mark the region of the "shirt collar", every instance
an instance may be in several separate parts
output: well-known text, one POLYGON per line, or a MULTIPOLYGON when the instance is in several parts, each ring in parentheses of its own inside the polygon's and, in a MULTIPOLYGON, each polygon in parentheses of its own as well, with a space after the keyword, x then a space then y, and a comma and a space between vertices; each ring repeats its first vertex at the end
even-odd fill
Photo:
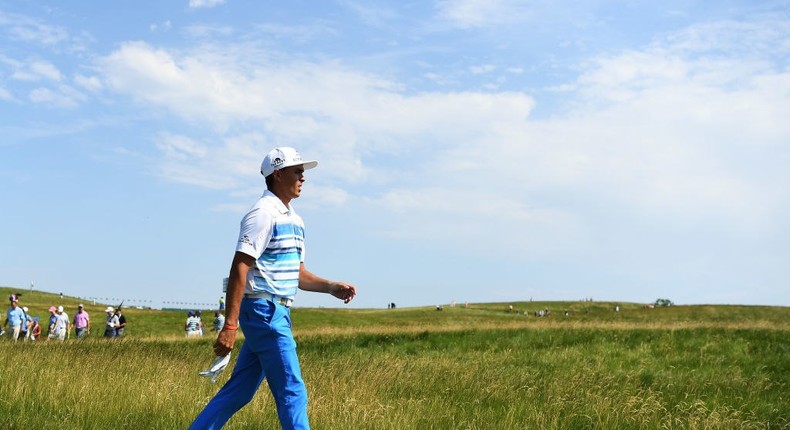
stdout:
POLYGON ((286 206, 279 197, 278 197, 269 190, 267 189, 264 193, 262 197, 267 198, 273 200, 274 205, 281 214, 289 214, 291 210, 290 205, 286 206))

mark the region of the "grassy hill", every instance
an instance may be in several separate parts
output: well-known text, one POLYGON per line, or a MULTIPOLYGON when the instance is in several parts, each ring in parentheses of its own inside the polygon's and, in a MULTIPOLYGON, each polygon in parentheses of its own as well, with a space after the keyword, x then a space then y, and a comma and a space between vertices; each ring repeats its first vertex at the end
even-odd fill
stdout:
MULTIPOLYGON (((640 304, 619 303, 620 312, 614 312, 615 303, 585 302, 519 302, 474 304, 465 307, 382 309, 293 309, 292 316, 304 376, 309 389, 311 425, 317 429, 600 429, 790 429, 790 308, 755 306, 677 306, 647 310, 640 304), (551 318, 533 317, 534 310, 550 308, 551 318)), ((0 342, 0 355, 6 359, 0 370, 0 428, 103 429, 107 428, 184 429, 229 375, 227 371, 214 386, 196 374, 210 363, 212 336, 191 340, 183 337, 184 312, 128 309, 128 337, 116 342, 95 335, 84 341, 0 342), (106 390, 117 393, 122 401, 107 402, 106 390)), ((263 386, 251 403, 230 420, 225 429, 279 428, 271 397, 263 386)), ((40 292, 24 293, 21 299, 34 315, 60 303, 73 313, 78 300, 40 292)), ((103 316, 104 306, 85 304, 92 315, 103 316)), ((13 291, 0 287, 5 298, 13 291)))
MULTIPOLYGON (((641 304, 616 302, 567 302, 543 301, 537 302, 478 303, 467 305, 445 306, 438 312, 434 306, 388 309, 295 308, 292 313, 295 334, 309 335, 332 332, 347 333, 396 331, 401 332, 431 330, 459 330, 475 328, 514 327, 569 327, 577 325, 604 327, 654 328, 708 327, 756 328, 787 327, 790 323, 790 308, 784 307, 725 305, 700 305, 647 309, 641 304), (551 309, 551 317, 534 317, 534 311, 551 309), (616 305, 620 306, 620 312, 613 312, 616 305)), ((76 312, 78 304, 83 304, 93 319, 94 328, 102 328, 107 304, 93 304, 80 299, 41 291, 26 291, 0 286, 0 296, 6 299, 13 293, 21 293, 19 305, 28 307, 31 315, 47 318, 49 306, 62 305, 71 317, 76 312)), ((129 322, 127 334, 143 338, 182 335, 186 310, 160 310, 125 307, 124 312, 129 322)), ((205 310, 203 314, 204 324, 209 325, 214 317, 212 310, 205 310)))

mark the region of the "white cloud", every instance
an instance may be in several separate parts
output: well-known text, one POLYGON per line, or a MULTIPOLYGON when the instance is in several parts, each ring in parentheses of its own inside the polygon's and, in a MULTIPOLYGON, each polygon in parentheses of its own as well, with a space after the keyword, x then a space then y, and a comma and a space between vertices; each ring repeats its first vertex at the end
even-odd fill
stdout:
POLYGON ((209 39, 213 37, 226 37, 234 33, 233 28, 226 26, 221 26, 201 24, 193 24, 185 27, 184 29, 185 33, 193 37, 209 39))
POLYGON ((529 2, 521 0, 442 0, 437 3, 437 7, 440 17, 449 21, 460 28, 472 28, 489 26, 506 23, 514 23, 522 21, 529 15, 529 2))
POLYGON ((57 89, 53 89, 42 87, 35 88, 30 91, 28 97, 30 101, 39 104, 47 105, 56 108, 74 108, 78 106, 80 101, 84 100, 84 96, 80 93, 72 88, 61 84, 57 89))
POLYGON ((168 134, 162 136, 157 145, 164 154, 166 158, 184 161, 188 161, 196 159, 204 159, 208 152, 207 145, 200 144, 187 137, 168 134))
POLYGON ((0 100, 4 100, 9 101, 13 100, 13 97, 9 91, 2 87, 0 87, 0 100))
POLYGON ((364 22, 369 25, 378 26, 391 20, 397 17, 398 13, 394 9, 384 7, 380 4, 373 6, 368 2, 364 1, 340 0, 339 3, 350 10, 364 22))
POLYGON ((189 0, 189 8, 211 8, 225 3, 225 0, 189 0))
POLYGON ((74 77, 74 82, 78 85, 92 92, 96 92, 101 90, 103 86, 100 80, 95 76, 86 76, 79 74, 74 77))
POLYGON ((31 61, 26 63, 19 62, 16 69, 12 75, 12 78, 16 80, 33 82, 43 80, 47 80, 59 82, 62 78, 61 72, 53 65, 51 63, 43 61, 31 61))
POLYGON ((428 72, 423 75, 424 78, 431 81, 436 84, 441 86, 445 86, 454 85, 458 83, 454 78, 440 74, 432 72, 428 72))
MULTIPOLYGON (((642 52, 628 52, 600 60, 578 80, 579 103, 571 118, 580 118, 564 128, 588 134, 587 148, 579 146, 591 158, 589 179, 603 180, 613 194, 650 212, 696 220, 726 221, 749 228, 777 219, 777 205, 773 203, 787 198, 788 193, 775 186, 776 181, 788 181, 788 175, 781 173, 775 160, 790 139, 790 125, 781 119, 790 109, 790 71, 776 68, 762 56, 752 51, 753 59, 723 55, 719 44, 709 55, 695 42, 695 56, 687 56, 689 43, 672 44, 681 38, 674 36, 642 52), (767 172, 754 169, 758 165, 768 169, 770 178, 759 179, 767 172)), ((740 24, 733 28, 722 26, 706 27, 729 34, 750 29, 740 24)), ((710 35, 697 35, 704 39, 719 40, 710 35)), ((573 140, 582 142, 581 135, 573 140)))
POLYGON ((45 45, 55 45, 66 41, 70 38, 67 30, 61 27, 49 25, 43 23, 35 19, 30 18, 26 16, 15 14, 8 14, 0 11, 0 26, 12 39, 30 42, 36 42, 45 45))
POLYGON ((267 147, 286 142, 320 159, 323 167, 315 172, 316 184, 333 183, 323 194, 330 201, 364 204, 385 219, 397 212, 400 234, 428 230, 440 231, 449 241, 487 218, 520 233, 503 235, 502 245, 526 253, 552 247, 557 251, 589 248, 586 229, 593 224, 619 238, 638 229, 615 220, 632 217, 628 222, 657 224, 677 234, 700 223, 725 233, 766 231, 784 220, 790 179, 780 161, 787 158, 790 127, 784 117, 790 109, 790 73, 757 56, 749 60, 723 55, 719 46, 714 55, 688 54, 688 42, 676 46, 672 36, 640 51, 629 51, 592 60, 573 85, 567 87, 575 101, 566 112, 541 120, 529 118, 536 101, 527 94, 516 92, 433 92, 408 94, 395 82, 363 73, 333 62, 310 63, 281 57, 269 62, 270 55, 239 46, 203 47, 192 52, 170 52, 137 42, 124 45, 101 62, 103 78, 109 87, 153 107, 165 109, 199 127, 205 126, 218 137, 199 144, 168 137, 162 146, 165 176, 205 187, 241 187, 248 182, 250 169, 267 147), (481 198, 483 207, 468 207, 481 198))
POLYGON ((256 160, 260 157, 265 139, 262 135, 255 133, 225 138, 218 142, 201 142, 186 136, 169 133, 163 133, 156 139, 156 144, 162 153, 163 159, 159 166, 159 173, 170 181, 190 184, 211 189, 232 189, 241 187, 245 178, 250 178, 250 168, 251 160, 256 160))
POLYGON ((488 64, 485 65, 475 66, 470 67, 469 69, 472 74, 487 74, 495 70, 496 70, 496 66, 488 64))
POLYGON ((313 23, 309 25, 286 25, 274 23, 264 23, 256 26, 255 30, 264 36, 282 40, 287 40, 289 43, 299 45, 322 38, 334 37, 338 37, 338 30, 328 25, 313 23))
POLYGON ((149 25, 149 30, 152 32, 167 31, 171 29, 172 28, 172 24, 170 20, 166 20, 166 21, 149 25))
POLYGON ((61 73, 55 66, 50 63, 41 61, 35 61, 30 64, 30 68, 32 72, 46 79, 56 81, 60 81, 62 77, 61 73))

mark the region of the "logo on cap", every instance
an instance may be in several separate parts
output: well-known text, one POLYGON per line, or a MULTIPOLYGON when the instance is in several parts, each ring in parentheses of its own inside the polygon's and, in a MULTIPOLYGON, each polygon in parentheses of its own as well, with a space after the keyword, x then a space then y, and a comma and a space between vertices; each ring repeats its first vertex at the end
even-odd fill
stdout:
POLYGON ((271 166, 276 170, 278 169, 278 167, 284 164, 284 160, 281 158, 277 157, 271 162, 271 166))

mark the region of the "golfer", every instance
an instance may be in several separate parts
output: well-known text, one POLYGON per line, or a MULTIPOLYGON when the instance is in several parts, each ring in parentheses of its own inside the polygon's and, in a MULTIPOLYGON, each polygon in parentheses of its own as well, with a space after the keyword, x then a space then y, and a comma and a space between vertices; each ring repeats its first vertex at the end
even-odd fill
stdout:
POLYGON ((226 356, 233 348, 239 324, 244 331, 245 340, 237 357, 237 362, 230 378, 194 421, 190 429, 220 429, 232 415, 252 399, 262 381, 266 378, 276 404, 278 416, 283 429, 309 429, 307 410, 308 397, 301 374, 291 329, 290 311, 297 289, 327 293, 347 303, 356 296, 355 286, 341 282, 333 282, 314 275, 305 268, 304 224, 289 203, 300 196, 305 179, 304 171, 317 166, 317 161, 304 161, 295 149, 288 147, 272 149, 264 158, 260 173, 265 177, 267 189, 242 219, 236 250, 231 266, 226 297, 226 320, 213 347, 217 356, 226 356))

